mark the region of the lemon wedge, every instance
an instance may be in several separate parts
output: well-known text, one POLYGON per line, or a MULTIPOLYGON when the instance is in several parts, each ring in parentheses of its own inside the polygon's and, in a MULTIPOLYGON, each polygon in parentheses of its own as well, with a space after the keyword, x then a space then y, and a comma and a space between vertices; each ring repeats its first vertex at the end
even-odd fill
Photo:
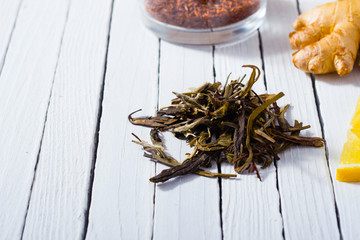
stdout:
POLYGON ((344 145, 343 150, 340 161, 337 171, 336 178, 338 181, 347 182, 360 182, 360 97, 355 110, 355 113, 351 122, 352 127, 349 131, 347 137, 347 141, 344 145))

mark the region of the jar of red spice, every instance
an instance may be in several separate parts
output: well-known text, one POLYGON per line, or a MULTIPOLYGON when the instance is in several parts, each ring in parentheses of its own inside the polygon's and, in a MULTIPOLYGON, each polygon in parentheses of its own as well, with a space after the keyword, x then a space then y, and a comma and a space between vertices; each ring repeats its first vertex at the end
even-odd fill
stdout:
POLYGON ((145 25, 162 39, 172 42, 184 44, 199 45, 207 45, 214 44, 219 45, 244 40, 250 36, 261 26, 265 16, 267 0, 141 0, 142 13, 145 25))

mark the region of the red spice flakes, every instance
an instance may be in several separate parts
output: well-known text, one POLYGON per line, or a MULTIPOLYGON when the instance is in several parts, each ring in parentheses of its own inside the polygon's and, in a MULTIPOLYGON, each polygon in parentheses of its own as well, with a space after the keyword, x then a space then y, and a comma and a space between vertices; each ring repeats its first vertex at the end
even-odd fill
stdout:
POLYGON ((213 28, 220 27, 235 23, 244 19, 256 12, 260 7, 260 0, 145 0, 146 9, 149 14, 156 19, 162 22, 173 25, 187 28, 200 29, 213 28))

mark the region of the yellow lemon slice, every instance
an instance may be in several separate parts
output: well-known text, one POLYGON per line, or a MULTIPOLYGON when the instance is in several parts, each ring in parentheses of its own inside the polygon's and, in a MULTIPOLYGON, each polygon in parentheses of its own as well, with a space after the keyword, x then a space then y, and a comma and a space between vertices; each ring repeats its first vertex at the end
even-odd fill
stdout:
POLYGON ((356 108, 354 116, 351 122, 352 127, 350 131, 348 132, 347 141, 344 146, 339 165, 337 171, 336 179, 343 182, 360 182, 360 97, 359 99, 356 108))

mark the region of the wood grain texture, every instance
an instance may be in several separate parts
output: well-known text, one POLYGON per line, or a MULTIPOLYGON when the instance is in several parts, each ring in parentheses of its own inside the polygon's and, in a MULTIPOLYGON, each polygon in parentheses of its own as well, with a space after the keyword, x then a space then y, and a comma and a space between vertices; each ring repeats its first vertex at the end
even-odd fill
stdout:
MULTIPOLYGON (((359 78, 360 70, 357 62, 356 62, 352 73, 342 79, 337 74, 315 75, 315 85, 318 96, 319 103, 323 124, 324 134, 327 140, 328 158, 335 191, 335 196, 339 214, 339 218, 342 234, 344 240, 355 240, 359 238, 360 234, 360 230, 358 226, 358 220, 360 217, 360 208, 358 202, 360 198, 360 192, 359 183, 343 183, 336 180, 336 171, 346 138, 347 131, 350 127, 350 122, 354 113, 356 104, 360 94, 360 83, 359 78)), ((312 1, 306 0, 299 0, 299 6, 302 13, 314 7, 329 2, 325 0, 312 1)))
POLYGON ((143 152, 141 147, 131 142, 134 138, 130 133, 134 133, 145 140, 149 141, 149 130, 138 126, 131 125, 127 118, 128 114, 138 109, 144 109, 135 116, 155 114, 157 101, 158 57, 158 39, 143 27, 139 17, 137 1, 115 1, 111 31, 103 105, 103 110, 99 135, 99 142, 88 228, 87 239, 151 239, 153 224, 153 205, 154 185, 147 180, 154 175, 155 169, 154 163, 143 157, 143 152))
POLYGON ((22 0, 17 0, 11 1, 5 0, 1 0, 0 3, 0 23, 1 21, 0 28, 0 40, 1 38, 0 45, 0 75, 1 73, 2 67, 5 59, 9 44, 18 15, 19 10, 22 0))
MULTIPOLYGON (((282 239, 282 222, 279 205, 279 194, 276 187, 276 178, 275 167, 273 166, 259 172, 264 181, 260 183, 255 174, 246 174, 238 175, 238 180, 222 180, 222 199, 224 239, 282 239)), ((232 74, 230 79, 235 79, 244 75, 250 76, 251 70, 248 68, 242 68, 242 65, 252 64, 261 68, 262 64, 258 34, 243 42, 230 47, 220 48, 216 48, 215 55, 216 80, 224 83, 230 71, 232 74)), ((254 86, 254 90, 260 93, 265 93, 265 88, 263 74, 254 86)), ((233 165, 222 164, 222 172, 230 173, 234 172, 233 165)))
POLYGON ((316 86, 320 104, 320 109, 324 124, 324 133, 327 140, 328 158, 335 191, 335 195, 339 214, 339 218, 342 234, 344 240, 355 240, 359 238, 360 234, 360 230, 357 223, 360 216, 360 208, 358 202, 360 195, 360 183, 344 183, 336 180, 336 171, 346 138, 347 132, 350 127, 350 122, 355 111, 355 107, 360 94, 360 86, 359 77, 360 71, 356 65, 355 70, 345 78, 341 78, 335 74, 324 76, 316 76, 316 86))
POLYGON ((68 7, 68 1, 55 1, 24 0, 17 22, 8 51, 6 61, 3 68, 0 80, 0 124, 1 128, 0 143, 0 203, 0 239, 13 239, 20 238, 25 216, 38 153, 53 79, 68 7))
POLYGON ((83 233, 87 204, 91 165, 93 157, 100 96, 102 89, 110 17, 112 4, 112 0, 99 1, 73 0, 71 4, 54 81, 41 151, 24 231, 24 239, 80 239, 83 233))
MULTIPOLYGON (((172 97, 171 91, 183 91, 214 79, 213 70, 214 64, 217 81, 224 82, 229 72, 234 79, 246 72, 240 66, 246 64, 262 65, 258 34, 244 42, 229 47, 217 48, 212 59, 212 47, 187 47, 161 42, 147 30, 142 25, 136 1, 115 0, 108 58, 106 54, 112 0, 55 0, 51 1, 33 0, 0 0, 0 239, 61 239, 83 239, 85 232, 88 239, 271 239, 283 239, 282 230, 285 239, 334 239, 357 240, 360 235, 358 224, 360 216, 360 192, 358 183, 342 183, 335 180, 336 172, 348 128, 360 93, 359 66, 347 77, 341 79, 335 74, 316 76, 313 83, 309 75, 298 70, 292 65, 288 33, 292 31, 291 24, 297 16, 297 1, 302 13, 329 0, 268 0, 267 19, 261 31, 267 91, 272 94, 282 91, 287 95, 279 101, 281 106, 288 102, 292 105, 286 117, 292 122, 297 119, 311 125, 311 129, 304 132, 305 136, 325 136, 328 149, 296 147, 283 153, 277 165, 261 171, 264 182, 259 182, 254 174, 239 175, 235 180, 210 179, 194 175, 184 176, 163 184, 154 185, 147 180, 166 167, 153 163, 144 157, 140 146, 131 143, 133 133, 148 141, 149 129, 131 125, 126 116, 134 110, 143 109, 137 116, 154 114, 157 107, 167 105, 172 97), (96 162, 88 225, 86 219, 92 162, 96 156, 96 162), (102 109, 98 146, 96 139, 98 113, 102 109), (105 93, 101 109, 100 103, 102 89, 105 93), (105 88, 101 87, 105 71, 105 88)), ((174 139, 171 134, 164 134, 168 152, 180 161, 189 150, 185 143, 174 139)), ((259 93, 266 90, 261 77, 255 88, 259 93)), ((222 173, 233 173, 233 167, 223 164, 222 173)), ((211 171, 218 171, 214 165, 211 171)))
MULTIPOLYGON (((221 233, 219 203, 219 187, 217 178, 213 179, 201 177, 196 175, 189 175, 180 177, 161 184, 157 184, 156 190, 154 224, 154 239, 158 240, 177 239, 221 239, 221 233)), ((160 107, 169 105, 174 96, 171 91, 180 92, 186 92, 192 87, 196 88, 206 82, 213 82, 213 72, 212 47, 185 47, 162 42, 161 47, 160 73, 159 96, 159 103, 160 107)), ((185 153, 191 153, 191 150, 184 141, 176 140, 172 134, 168 134, 166 140, 166 146, 170 154, 179 161, 185 160, 185 153)), ((168 168, 158 164, 157 170, 158 174, 162 170, 168 168)), ((211 171, 217 171, 217 167, 215 163, 211 171)))
MULTIPOLYGON (((285 239, 306 239, 310 236, 314 239, 339 239, 339 233, 337 225, 333 193, 325 153, 325 148, 315 148, 295 147, 280 155, 281 159, 278 163, 278 177, 281 200, 285 234, 285 239)), ((269 0, 268 5, 267 19, 261 31, 264 52, 264 56, 268 93, 277 93, 281 91, 285 92, 285 97, 278 102, 283 106, 287 103, 292 104, 287 117, 292 124, 296 118, 312 126, 306 131, 302 135, 311 136, 321 136, 322 134, 314 97, 312 83, 309 76, 295 68, 291 61, 291 50, 288 41, 288 35, 291 30, 291 23, 297 18, 297 6, 295 0, 269 0)))

